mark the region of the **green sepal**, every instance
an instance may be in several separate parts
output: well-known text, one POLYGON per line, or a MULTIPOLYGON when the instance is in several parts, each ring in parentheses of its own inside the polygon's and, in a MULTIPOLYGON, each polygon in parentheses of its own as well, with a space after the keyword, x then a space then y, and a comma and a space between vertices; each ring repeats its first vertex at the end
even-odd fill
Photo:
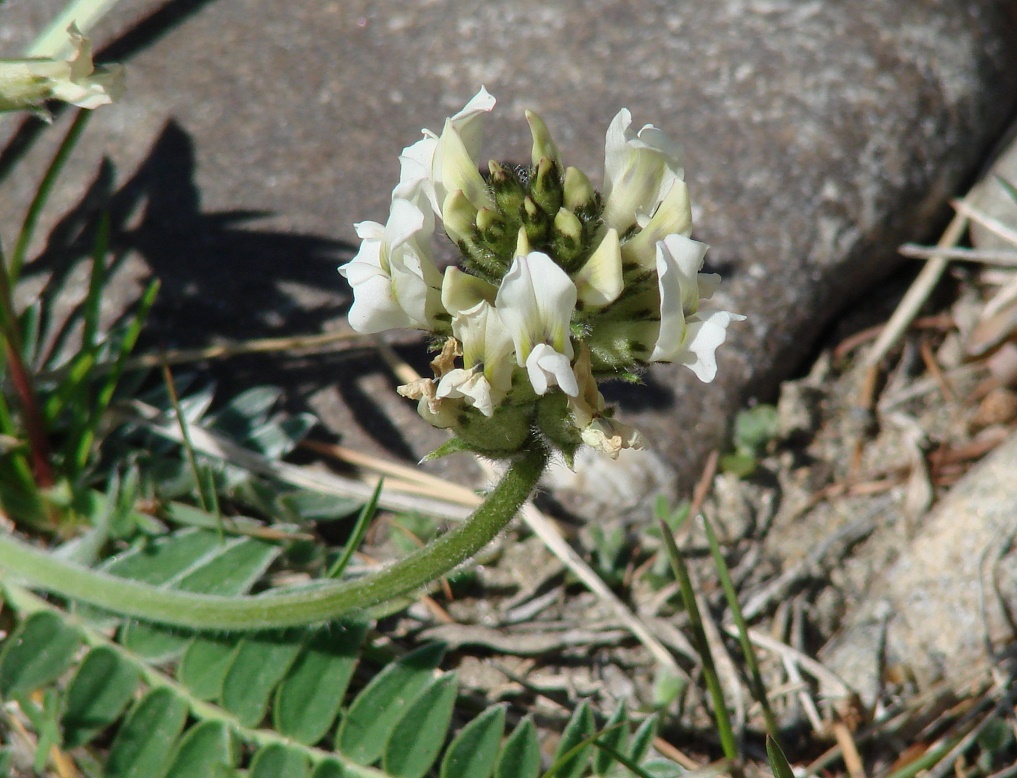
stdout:
POLYGON ((519 452, 525 445, 531 434, 532 416, 532 405, 502 405, 495 408, 492 416, 488 418, 474 408, 465 408, 459 417, 454 428, 457 435, 471 451, 493 459, 505 458, 519 452))
POLYGON ((512 165, 503 165, 493 160, 489 162, 490 175, 489 184, 498 210, 503 214, 513 214, 518 213, 526 194, 525 186, 520 180, 518 173, 512 165))
POLYGON ((424 456, 421 460, 422 463, 436 460, 452 454, 472 451, 468 444, 464 441, 457 437, 453 437, 431 452, 424 456))
POLYGON ((526 232, 527 239, 534 250, 540 250, 548 244, 552 224, 550 216, 530 197, 525 197, 519 209, 519 213, 522 224, 526 232))
POLYGON ((563 392, 554 392, 541 398, 537 404, 537 427, 551 446, 562 453, 570 467, 575 454, 582 444, 580 430, 575 427, 568 406, 568 398, 563 392))

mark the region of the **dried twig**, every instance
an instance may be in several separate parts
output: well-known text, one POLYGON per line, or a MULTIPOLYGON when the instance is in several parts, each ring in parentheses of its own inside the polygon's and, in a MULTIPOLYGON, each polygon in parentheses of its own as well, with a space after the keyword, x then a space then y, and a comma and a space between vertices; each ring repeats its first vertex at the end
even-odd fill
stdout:
POLYGON ((957 247, 948 248, 942 247, 924 246, 912 243, 905 243, 897 249, 901 255, 909 258, 922 259, 942 258, 957 261, 963 261, 993 265, 1004 267, 1017 267, 1017 251, 1009 250, 999 250, 957 247))

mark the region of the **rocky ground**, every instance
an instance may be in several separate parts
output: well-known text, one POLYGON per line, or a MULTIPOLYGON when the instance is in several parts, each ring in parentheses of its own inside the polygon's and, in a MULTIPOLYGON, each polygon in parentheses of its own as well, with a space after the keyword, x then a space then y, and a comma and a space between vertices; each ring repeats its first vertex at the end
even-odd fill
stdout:
MULTIPOLYGON (((936 238, 950 216, 947 200, 972 183, 1011 119, 1017 87, 1013 4, 995 0, 940 0, 928 3, 735 0, 710 4, 647 3, 635 14, 627 3, 352 3, 124 0, 95 32, 109 56, 127 62, 132 98, 97 115, 42 226, 27 286, 35 289, 81 255, 100 208, 109 208, 119 257, 106 313, 115 317, 149 275, 163 279, 153 339, 170 347, 340 329, 349 298, 334 269, 354 248, 353 221, 383 218, 399 150, 461 106, 482 82, 501 100, 485 147, 505 157, 521 153, 526 136, 520 112, 530 106, 544 114, 569 162, 599 171, 606 122, 622 105, 686 143, 698 238, 711 243, 710 268, 724 274, 726 306, 750 316, 724 353, 719 380, 706 388, 677 368, 655 371, 641 394, 618 393, 624 416, 650 435, 654 450, 610 473, 597 466, 549 478, 546 510, 561 518, 576 547, 677 656, 691 678, 665 736, 699 764, 716 755, 691 650, 649 526, 658 493, 669 507, 688 500, 710 451, 729 447, 735 413, 762 401, 776 403, 778 425, 751 475, 719 474, 703 507, 721 535, 745 606, 762 643, 766 680, 802 763, 857 739, 869 765, 885 767, 981 723, 996 703, 1015 599, 1009 541, 1017 495, 1012 482, 1014 398, 1003 344, 1012 334, 1007 303, 981 316, 1013 270, 955 265, 900 346, 880 362, 878 391, 866 402, 872 328, 885 324, 911 279, 897 245, 936 238)), ((654 685, 653 662, 598 599, 574 582, 540 541, 520 530, 455 595, 391 624, 395 634, 440 637, 456 646, 463 677, 480 694, 539 706, 550 722, 589 694, 608 710, 616 698, 647 706, 667 695, 654 685)), ((372 350, 293 361, 230 361, 212 367, 229 385, 256 379, 286 385, 291 408, 314 408, 328 429, 359 450, 413 462, 442 440, 394 392, 388 369, 372 350)), ((11 235, 68 117, 51 134, 7 122, 2 166, 23 149, 23 171, 3 193, 0 226, 11 235)), ((55 0, 9 0, 0 11, 0 43, 15 52, 61 4, 55 0)), ((721 629, 726 616, 700 530, 682 530, 705 601, 721 629)), ((760 724, 731 660, 726 690, 750 731, 760 724)), ((478 471, 462 456, 441 464, 436 472, 473 485, 478 471)))

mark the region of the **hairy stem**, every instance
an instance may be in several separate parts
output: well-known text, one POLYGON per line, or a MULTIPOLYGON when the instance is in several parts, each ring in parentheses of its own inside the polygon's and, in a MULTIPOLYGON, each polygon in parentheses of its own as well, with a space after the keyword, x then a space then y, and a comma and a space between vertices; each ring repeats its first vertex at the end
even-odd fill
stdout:
POLYGON ((547 463, 547 453, 535 445, 514 462, 484 503, 462 524, 412 554, 382 570, 353 581, 321 584, 303 591, 232 598, 163 589, 68 563, 9 535, 0 535, 0 579, 11 577, 33 588, 85 602, 115 613, 164 624, 208 630, 258 630, 320 622, 363 610, 411 592, 442 576, 478 552, 506 526, 531 493, 547 463))

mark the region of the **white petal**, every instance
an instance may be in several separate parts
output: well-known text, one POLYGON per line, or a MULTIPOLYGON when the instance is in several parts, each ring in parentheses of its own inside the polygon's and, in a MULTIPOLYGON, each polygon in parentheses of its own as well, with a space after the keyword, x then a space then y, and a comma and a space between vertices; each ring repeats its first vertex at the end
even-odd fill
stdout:
POLYGON ((701 311, 688 319, 687 342, 682 354, 673 360, 690 368, 702 382, 711 382, 717 373, 716 350, 726 339, 726 331, 731 322, 745 320, 745 316, 725 311, 701 311))
POLYGON ((637 264, 647 269, 652 268, 656 243, 670 235, 677 234, 686 237, 691 233, 692 225, 691 207, 685 182, 677 179, 656 210, 640 231, 623 245, 622 254, 626 262, 637 264))
POLYGON ((365 221, 354 224, 354 227, 358 237, 364 240, 370 240, 381 241, 384 234, 384 225, 378 223, 373 221, 365 221))
POLYGON ((539 252, 532 252, 524 257, 516 257, 500 285, 496 299, 496 306, 512 336, 518 363, 521 367, 536 344, 543 343, 570 359, 574 356, 569 327, 577 298, 577 289, 566 273, 546 255, 539 252))
POLYGON ((393 193, 393 197, 412 199, 417 192, 422 192, 429 202, 434 213, 439 216, 440 206, 438 202, 432 177, 433 161, 438 141, 435 135, 428 133, 424 138, 405 148, 399 158, 400 164, 400 181, 393 193))
POLYGON ((497 292, 497 287, 482 279, 464 272, 453 265, 445 269, 442 285, 441 300, 446 311, 454 317, 458 313, 472 308, 482 301, 493 303, 497 292))
POLYGON ((443 202, 449 193, 455 190, 461 190, 468 200, 477 208, 490 207, 493 203, 485 181, 478 168, 478 163, 471 153, 450 119, 446 121, 445 127, 438 142, 438 148, 435 159, 436 169, 434 173, 435 188, 439 201, 443 202))
POLYGON ((585 264, 575 276, 578 298, 588 305, 596 307, 602 307, 611 303, 618 297, 623 289, 623 277, 622 258, 617 230, 610 228, 599 245, 585 264))
POLYGON ((698 303, 697 271, 701 267, 708 245, 674 234, 656 244, 656 263, 660 301, 660 328, 657 340, 649 361, 671 361, 683 351, 686 339, 686 313, 694 312, 698 303))
POLYGON ((482 365, 484 375, 491 388, 492 402, 499 403, 511 389, 512 377, 515 365, 511 355, 513 344, 510 336, 495 307, 482 300, 473 308, 458 312, 453 319, 452 325, 453 333, 462 343, 464 366, 469 369, 482 365))
POLYGON ((630 131, 631 114, 623 108, 609 125, 605 146, 605 183, 604 187, 605 207, 603 217, 606 224, 624 234, 642 219, 648 219, 676 181, 684 177, 681 147, 668 139, 664 133, 651 125, 646 125, 637 134, 630 131))
POLYGON ((550 346, 544 343, 538 343, 530 353, 526 360, 526 366, 529 378, 535 392, 540 395, 544 395, 552 386, 559 386, 565 394, 571 397, 576 397, 579 393, 579 388, 568 357, 556 351, 550 346))
POLYGON ((465 398, 467 404, 477 408, 484 416, 492 417, 494 403, 492 397, 491 387, 482 371, 464 369, 456 369, 444 376, 438 384, 437 397, 442 398, 465 398))
POLYGON ((371 334, 397 328, 410 327, 414 324, 396 301, 390 279, 383 274, 377 274, 364 280, 354 287, 354 301, 348 313, 349 324, 354 330, 363 334, 371 334))
POLYGON ((450 120, 460 137, 469 155, 474 158, 479 153, 482 139, 482 119, 484 114, 492 111, 496 103, 495 98, 482 86, 478 93, 465 105, 463 109, 453 116, 450 120))

